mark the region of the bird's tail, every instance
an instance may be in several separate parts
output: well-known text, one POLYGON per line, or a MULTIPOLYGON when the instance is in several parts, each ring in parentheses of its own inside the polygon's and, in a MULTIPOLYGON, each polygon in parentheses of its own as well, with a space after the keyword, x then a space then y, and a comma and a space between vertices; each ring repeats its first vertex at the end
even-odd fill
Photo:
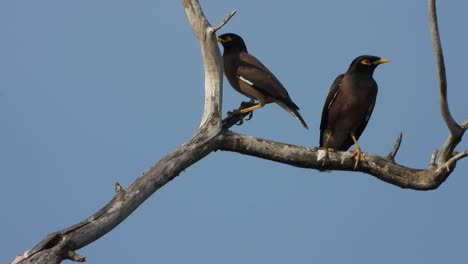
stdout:
POLYGON ((287 105, 281 102, 277 101, 278 105, 279 105, 288 112, 299 121, 304 128, 308 129, 308 127, 306 123, 298 111, 299 110, 298 106, 291 102, 292 103, 291 105, 287 105))

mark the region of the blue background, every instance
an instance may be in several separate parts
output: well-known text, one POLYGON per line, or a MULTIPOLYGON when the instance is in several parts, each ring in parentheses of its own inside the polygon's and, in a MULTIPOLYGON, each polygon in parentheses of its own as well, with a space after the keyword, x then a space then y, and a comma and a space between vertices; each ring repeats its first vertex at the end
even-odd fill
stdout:
MULTIPOLYGON (((31 248, 48 234, 79 222, 97 211, 113 197, 115 181, 127 186, 153 164, 187 140, 198 128, 203 109, 203 72, 200 50, 180 1, 49 1, 25 1, 3 0, 0 4, 0 153, 0 263, 6 263, 19 253, 31 248)), ((461 161, 449 179, 438 190, 425 192, 401 189, 357 172, 321 172, 296 168, 238 154, 218 151, 195 164, 151 197, 126 220, 106 236, 78 251, 91 263, 404 263, 468 263, 467 160, 461 161)), ((293 144, 311 147, 317 147, 322 106, 333 79, 347 69, 352 59, 359 55, 370 54, 390 59, 390 63, 379 66, 374 76, 379 84, 378 100, 371 120, 360 141, 363 151, 385 156, 390 151, 399 132, 405 135, 396 162, 415 168, 427 168, 432 151, 441 146, 449 134, 439 112, 436 70, 428 22, 426 1, 380 0, 337 1, 232 1, 202 0, 205 16, 215 25, 234 9, 239 12, 219 33, 234 32, 244 37, 250 52, 267 65, 284 84, 311 129, 307 130, 277 105, 269 105, 255 113, 254 119, 233 131, 293 144)), ((452 113, 459 123, 468 117, 466 80, 468 5, 467 1, 440 1, 438 11, 449 84, 449 101, 452 113)), ((225 82, 223 112, 233 109, 246 98, 237 93, 225 82)), ((468 149, 466 137, 457 149, 468 149)))

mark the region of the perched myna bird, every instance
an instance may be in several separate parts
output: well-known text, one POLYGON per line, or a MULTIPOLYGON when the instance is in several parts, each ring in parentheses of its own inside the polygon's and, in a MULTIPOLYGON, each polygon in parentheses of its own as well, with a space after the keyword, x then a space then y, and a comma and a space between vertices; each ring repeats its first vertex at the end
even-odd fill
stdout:
POLYGON ((373 72, 378 65, 390 61, 375 56, 363 55, 354 59, 346 73, 338 76, 333 83, 326 99, 323 109, 320 127, 320 147, 329 148, 336 150, 346 151, 355 143, 355 148, 353 155, 356 161, 354 168, 356 169, 362 153, 358 143, 359 138, 366 126, 372 113, 376 100, 378 88, 377 84, 373 78, 373 72))
POLYGON ((275 102, 291 114, 306 128, 308 128, 306 123, 298 112, 299 108, 291 99, 287 91, 277 78, 256 58, 248 53, 245 43, 241 37, 232 33, 220 35, 217 39, 224 47, 223 62, 224 60, 224 72, 231 86, 240 93, 254 100, 258 100, 258 103, 250 107, 240 109, 240 113, 247 113, 262 107, 266 104, 275 102))

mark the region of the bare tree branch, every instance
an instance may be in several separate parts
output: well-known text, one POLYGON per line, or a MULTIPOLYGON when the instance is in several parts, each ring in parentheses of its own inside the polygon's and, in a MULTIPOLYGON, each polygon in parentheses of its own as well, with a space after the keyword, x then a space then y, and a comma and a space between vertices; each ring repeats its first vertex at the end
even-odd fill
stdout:
MULTIPOLYGON (((187 18, 190 23, 195 34, 200 43, 204 67, 205 77, 205 103, 203 116, 200 126, 201 126, 208 120, 212 120, 214 125, 220 129, 222 102, 222 87, 223 75, 222 60, 215 33, 217 29, 213 28, 207 20, 198 1, 186 0, 182 0, 187 18)), ((220 27, 225 24, 234 14, 232 13, 225 19, 226 22, 221 22, 219 26, 220 27)))
POLYGON ((236 11, 235 9, 234 11, 233 11, 222 21, 217 25, 214 27, 214 31, 215 33, 221 28, 235 15, 236 11))
POLYGON ((468 120, 466 120, 462 123, 461 127, 466 130, 467 128, 468 130, 468 120))
POLYGON ((205 72, 205 108, 200 128, 194 136, 179 148, 159 161, 139 178, 134 181, 131 185, 124 189, 115 185, 116 195, 111 201, 95 214, 80 223, 60 231, 50 234, 33 248, 17 256, 11 263, 59 263, 66 258, 75 261, 84 261, 85 257, 78 255, 74 251, 88 245, 106 234, 125 219, 153 193, 176 177, 184 170, 217 148, 218 140, 218 135, 221 131, 221 118, 222 66, 220 52, 218 48, 214 31, 204 16, 200 4, 195 0, 184 0, 183 2, 187 16, 201 47, 205 72))
POLYGON ((460 127, 451 115, 449 108, 447 96, 447 83, 445 67, 438 26, 436 7, 435 0, 428 0, 430 29, 431 29, 432 39, 438 72, 439 82, 439 103, 442 116, 451 134, 441 149, 437 163, 441 167, 451 156, 457 145, 461 140, 463 135, 466 130, 466 127, 460 127))
POLYGON ((452 135, 458 135, 460 132, 460 128, 452 116, 449 109, 447 98, 447 83, 445 67, 443 52, 442 50, 439 32, 437 18, 436 5, 435 0, 429 0, 429 12, 430 26, 432 37, 432 39, 438 72, 439 82, 439 99, 440 109, 444 120, 452 135))
POLYGON ((400 147, 402 139, 403 134, 400 132, 397 138, 393 148, 390 153, 386 156, 386 158, 392 161, 394 161, 396 155, 400 147))
POLYGON ((437 151, 433 152, 428 169, 413 169, 395 163, 394 158, 401 144, 401 133, 392 150, 385 158, 364 152, 365 159, 356 170, 354 168, 354 159, 350 152, 331 151, 325 156, 321 155, 323 149, 312 149, 239 134, 228 131, 229 128, 243 119, 245 115, 231 115, 221 122, 222 99, 222 61, 215 34, 232 16, 233 12, 214 28, 207 21, 198 0, 182 0, 188 20, 200 44, 205 74, 205 105, 200 127, 193 137, 173 152, 162 159, 124 190, 117 182, 114 187, 116 191, 115 197, 99 211, 82 222, 60 231, 50 234, 33 248, 17 256, 11 263, 59 263, 63 260, 84 261, 86 257, 78 255, 75 251, 93 242, 106 234, 125 219, 150 196, 181 173, 181 172, 213 151, 220 149, 257 157, 302 168, 323 170, 359 171, 373 176, 381 180, 400 187, 418 190, 431 190, 441 185, 455 169, 458 160, 468 156, 468 150, 457 154, 455 150, 468 126, 467 120, 460 127, 452 117, 449 111, 447 99, 447 85, 444 65, 437 24, 435 0, 429 0, 429 13, 440 82, 440 108, 450 133, 437 159, 437 151))
MULTIPOLYGON (((457 161, 467 156, 467 151, 454 155, 456 146, 461 140, 464 132, 468 126, 466 121, 461 127, 455 122, 450 113, 447 100, 447 84, 444 64, 438 29, 435 4, 435 0, 429 0, 429 15, 437 66, 439 70, 440 87, 439 92, 441 111, 450 133, 437 158, 437 149, 432 155, 428 169, 414 169, 405 167, 395 163, 394 158, 401 144, 402 134, 399 135, 392 150, 385 158, 376 155, 365 153, 365 159, 356 170, 372 175, 381 180, 403 188, 409 188, 417 190, 431 190, 436 188, 445 181, 455 167, 457 161)), ((322 155, 323 150, 300 147, 238 134, 228 131, 224 131, 220 146, 221 150, 233 151, 298 167, 322 170, 337 170, 354 171, 354 161, 349 152, 342 152, 334 151, 328 153, 327 158, 322 155)), ((242 115, 231 118, 243 119, 242 115)), ((223 121, 224 129, 227 122, 223 121)))
POLYGON ((436 150, 435 148, 431 156, 431 158, 429 164, 429 166, 433 168, 437 166, 436 161, 437 156, 438 152, 438 151, 437 147, 436 150))
POLYGON ((358 168, 354 170, 354 160, 350 152, 342 151, 329 151, 325 162, 321 162, 319 159, 321 149, 317 148, 313 149, 281 143, 265 139, 257 138, 227 131, 222 133, 222 139, 220 145, 220 150, 230 151, 278 162, 301 168, 324 170, 359 171, 376 177, 381 180, 403 188, 407 188, 417 190, 431 190, 436 188, 445 181, 451 172, 445 170, 437 171, 431 168, 425 169, 413 169, 397 164, 390 159, 367 153, 364 153, 366 161, 361 163, 358 168))
POLYGON ((448 171, 452 168, 457 161, 463 158, 468 156, 468 151, 464 151, 464 152, 459 153, 453 156, 446 162, 440 166, 439 166, 438 170, 445 169, 448 171))

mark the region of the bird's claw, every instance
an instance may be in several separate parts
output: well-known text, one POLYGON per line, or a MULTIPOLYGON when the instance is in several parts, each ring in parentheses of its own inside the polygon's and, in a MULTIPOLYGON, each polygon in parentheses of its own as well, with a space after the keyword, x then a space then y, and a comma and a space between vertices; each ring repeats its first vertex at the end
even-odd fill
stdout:
POLYGON ((360 148, 359 147, 355 147, 357 148, 351 153, 351 156, 355 158, 354 170, 356 170, 361 159, 361 157, 363 161, 367 162, 360 148))
MULTIPOLYGON (((241 115, 241 111, 240 113, 241 108, 237 109, 235 109, 231 111, 228 111, 227 113, 228 117, 239 115, 241 115)), ((236 124, 237 125, 242 125, 244 121, 242 117, 236 124)))
POLYGON ((253 112, 255 111, 250 111, 252 112, 249 112, 246 119, 245 120, 247 121, 252 119, 253 115, 253 112))
MULTIPOLYGON (((238 110, 240 112, 241 110, 252 106, 255 105, 255 100, 252 99, 248 102, 241 102, 240 106, 238 110)), ((245 120, 247 121, 252 119, 253 115, 254 110, 253 112, 252 110, 251 112, 249 112, 246 119, 245 120)))

